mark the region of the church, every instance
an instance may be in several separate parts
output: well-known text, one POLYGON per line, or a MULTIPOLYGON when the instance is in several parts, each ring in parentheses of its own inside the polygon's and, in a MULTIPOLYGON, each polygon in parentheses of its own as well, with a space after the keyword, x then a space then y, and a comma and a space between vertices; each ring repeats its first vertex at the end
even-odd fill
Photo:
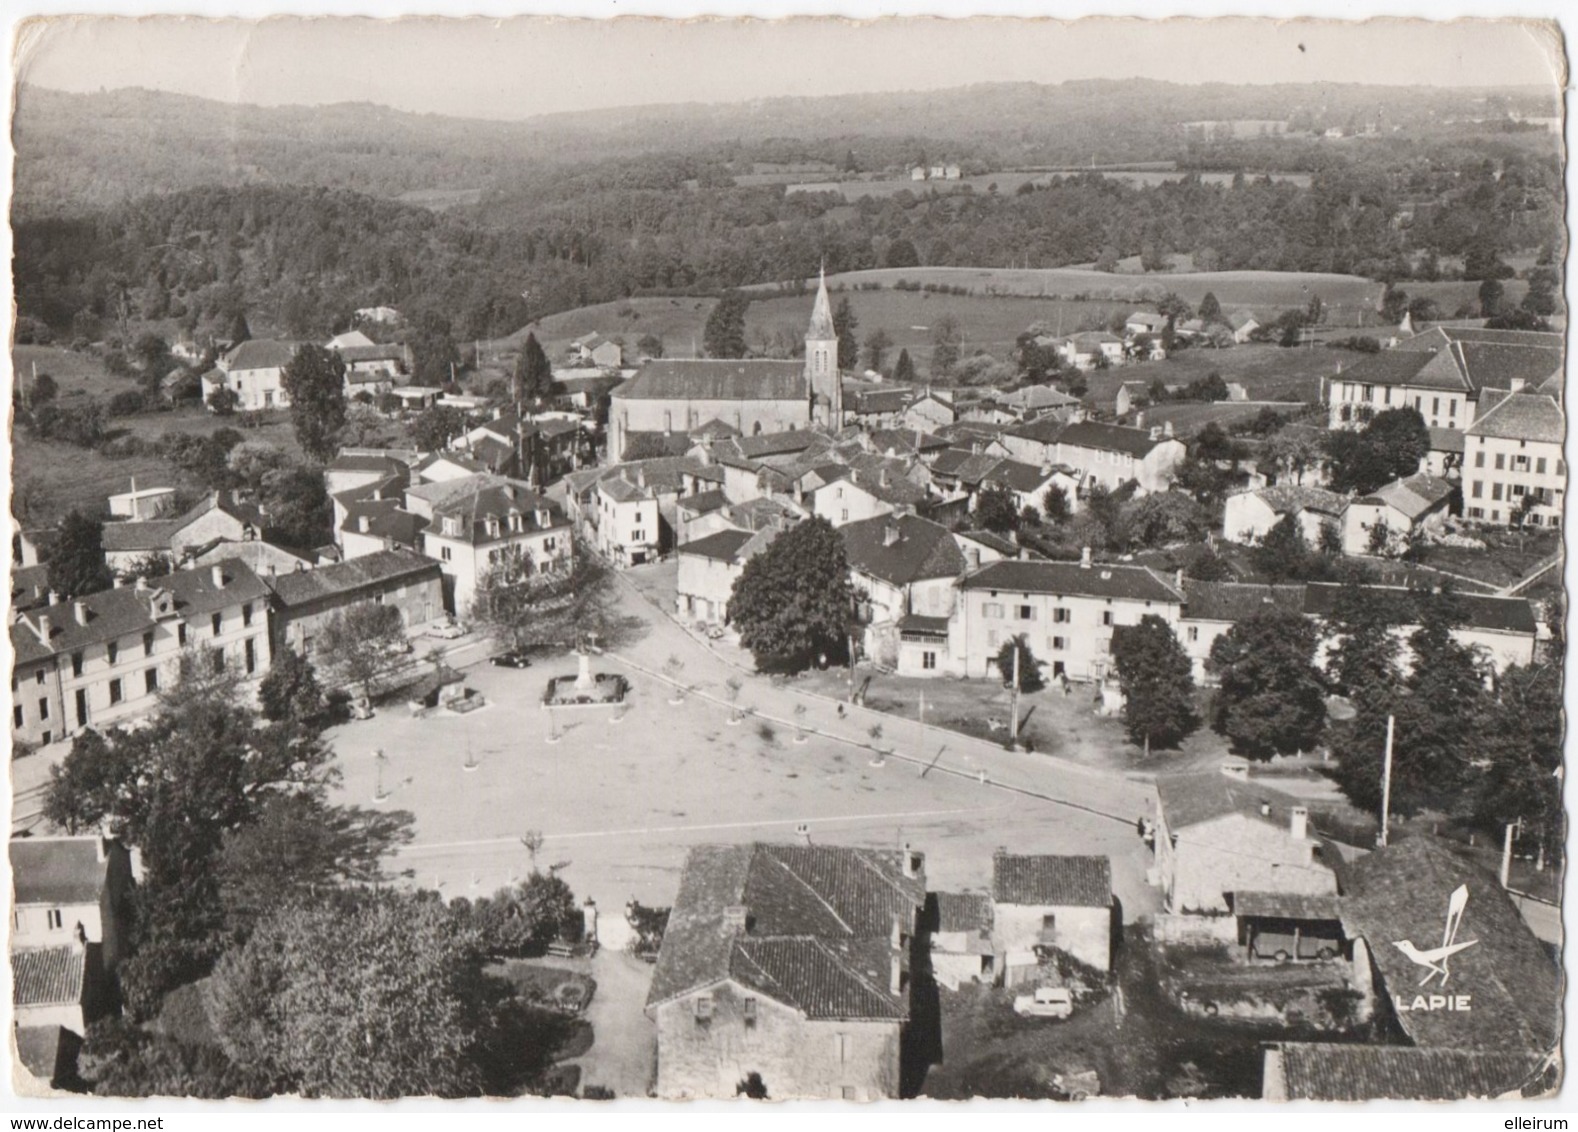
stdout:
POLYGON ((843 422, 842 387, 837 361, 838 346, 824 274, 819 285, 805 341, 805 360, 731 359, 659 359, 648 362, 635 376, 612 392, 608 426, 608 460, 623 460, 633 438, 683 436, 717 421, 746 436, 824 425, 840 428, 843 422))

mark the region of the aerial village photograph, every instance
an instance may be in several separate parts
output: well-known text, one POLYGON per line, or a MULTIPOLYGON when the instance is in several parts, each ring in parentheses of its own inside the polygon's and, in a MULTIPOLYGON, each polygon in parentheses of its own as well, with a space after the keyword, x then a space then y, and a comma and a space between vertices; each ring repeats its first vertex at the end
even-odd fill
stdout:
POLYGON ((983 20, 133 19, 104 16, 13 24, 10 126, 10 848, 8 1106, 47 1117, 155 1097, 215 1102, 509 1098, 582 1112, 792 1102, 1038 1101, 1042 1117, 1124 1102, 1501 1102, 1496 1115, 1547 1116, 1562 1105, 1565 588, 1565 42, 1555 21, 983 20))

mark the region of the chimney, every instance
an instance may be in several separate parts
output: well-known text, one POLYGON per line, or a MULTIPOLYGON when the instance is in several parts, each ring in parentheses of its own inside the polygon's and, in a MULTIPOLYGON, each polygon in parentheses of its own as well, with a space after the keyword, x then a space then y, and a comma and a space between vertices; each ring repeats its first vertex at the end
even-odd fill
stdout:
POLYGON ((1270 801, 1262 800, 1259 806, 1259 811, 1262 817, 1267 817, 1271 816, 1272 808, 1270 801))
POLYGON ((107 861, 109 853, 110 839, 101 836, 95 839, 96 858, 99 863, 103 863, 107 861))
POLYGON ((1184 571, 1180 567, 1175 574, 1175 588, 1182 592, 1184 584, 1184 571))
POLYGON ((46 614, 40 614, 38 620, 37 632, 43 645, 49 646, 52 630, 51 618, 46 614))
POLYGON ((888 471, 885 467, 880 470, 879 477, 879 486, 885 488, 889 486, 888 471))
POLYGON ((1040 466, 1040 474, 1043 480, 1050 478, 1052 474, 1052 466, 1050 462, 1044 461, 1040 466))
POLYGON ((742 934, 746 931, 748 915, 746 906, 737 904, 724 907, 724 924, 730 931, 742 934))
POLYGON ((74 609, 75 619, 78 625, 85 626, 88 624, 88 607, 85 601, 78 600, 73 603, 74 609))
POLYGON ((1082 569, 1089 569, 1092 565, 1092 549, 1089 545, 1082 547, 1080 565, 1082 569))
POLYGON ((1162 433, 1162 428, 1159 426, 1152 426, 1149 430, 1149 436, 1150 440, 1155 441, 1161 439, 1162 433))
POLYGON ((116 574, 113 579, 113 588, 119 589, 124 587, 125 583, 125 579, 123 576, 116 574))
POLYGON ((647 485, 647 479, 644 465, 637 470, 637 483, 639 487, 645 489, 647 485))
POLYGON ((211 577, 213 584, 216 588, 223 589, 225 585, 225 578, 221 564, 214 564, 211 568, 211 577))
POLYGON ((1293 839, 1302 841, 1308 838, 1308 808, 1301 806, 1294 806, 1291 811, 1290 829, 1293 839))
POLYGON ((544 529, 548 528, 551 524, 551 513, 546 507, 540 506, 535 510, 535 520, 539 528, 544 529))
POLYGON ((965 549, 965 553, 967 564, 967 568, 972 571, 979 569, 981 564, 980 551, 977 547, 972 546, 965 549))
POLYGON ((1139 411, 1135 417, 1135 427, 1144 427, 1144 423, 1145 415, 1144 411, 1139 411))
POLYGON ((370 530, 370 518, 367 514, 358 515, 357 524, 357 528, 360 533, 368 533, 370 530))
POLYGON ((916 878, 924 868, 924 854, 911 848, 910 843, 905 843, 902 853, 902 863, 904 876, 908 878, 916 878))
POLYGON ((271 562, 266 566, 267 574, 272 580, 276 575, 276 567, 274 563, 271 562))
POLYGON ((904 926, 903 916, 895 914, 891 917, 890 934, 890 947, 896 951, 900 950, 903 944, 904 926))
POLYGON ((889 993, 894 996, 901 995, 903 987, 903 955, 901 951, 894 950, 890 958, 890 976, 889 993))
POLYGON ((1172 420, 1164 421, 1163 428, 1163 436, 1166 438, 1172 438, 1174 435, 1174 430, 1172 420))
POLYGON ((900 531, 896 522, 891 521, 885 524, 883 535, 883 544, 885 547, 893 545, 900 541, 900 531))
POLYGON ((801 841, 803 845, 809 846, 811 842, 810 826, 806 823, 801 823, 796 826, 795 833, 801 841))
POLYGON ((134 589, 139 592, 146 592, 148 588, 147 579, 141 575, 136 578, 134 589))
POLYGON ((1510 392, 1515 393, 1521 392, 1525 387, 1527 382, 1522 378, 1515 377, 1510 379, 1510 392))
POLYGON ((47 605, 52 606, 60 603, 60 594, 56 591, 52 589, 47 592, 47 605))

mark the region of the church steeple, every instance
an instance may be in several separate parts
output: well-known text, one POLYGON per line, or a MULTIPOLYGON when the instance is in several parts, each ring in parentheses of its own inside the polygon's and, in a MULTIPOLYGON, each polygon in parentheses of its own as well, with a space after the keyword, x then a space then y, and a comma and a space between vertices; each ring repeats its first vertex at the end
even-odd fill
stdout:
POLYGON ((837 428, 843 425, 841 379, 838 366, 838 340, 826 285, 824 264, 819 274, 819 285, 805 341, 805 370, 813 420, 837 428))

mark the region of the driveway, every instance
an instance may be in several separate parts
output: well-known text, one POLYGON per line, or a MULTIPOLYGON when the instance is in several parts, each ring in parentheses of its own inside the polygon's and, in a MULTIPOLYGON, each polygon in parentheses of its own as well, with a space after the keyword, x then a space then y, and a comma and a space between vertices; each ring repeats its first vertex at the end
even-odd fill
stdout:
POLYGON ((652 979, 653 967, 623 952, 605 948, 598 951, 591 961, 591 973, 598 986, 585 1016, 593 1027, 594 1041, 590 1051, 570 1063, 582 1066, 582 1088, 596 1084, 611 1089, 617 1098, 643 1098, 649 1095, 656 1064, 656 1036, 654 1024, 644 1015, 643 1008, 652 979))

